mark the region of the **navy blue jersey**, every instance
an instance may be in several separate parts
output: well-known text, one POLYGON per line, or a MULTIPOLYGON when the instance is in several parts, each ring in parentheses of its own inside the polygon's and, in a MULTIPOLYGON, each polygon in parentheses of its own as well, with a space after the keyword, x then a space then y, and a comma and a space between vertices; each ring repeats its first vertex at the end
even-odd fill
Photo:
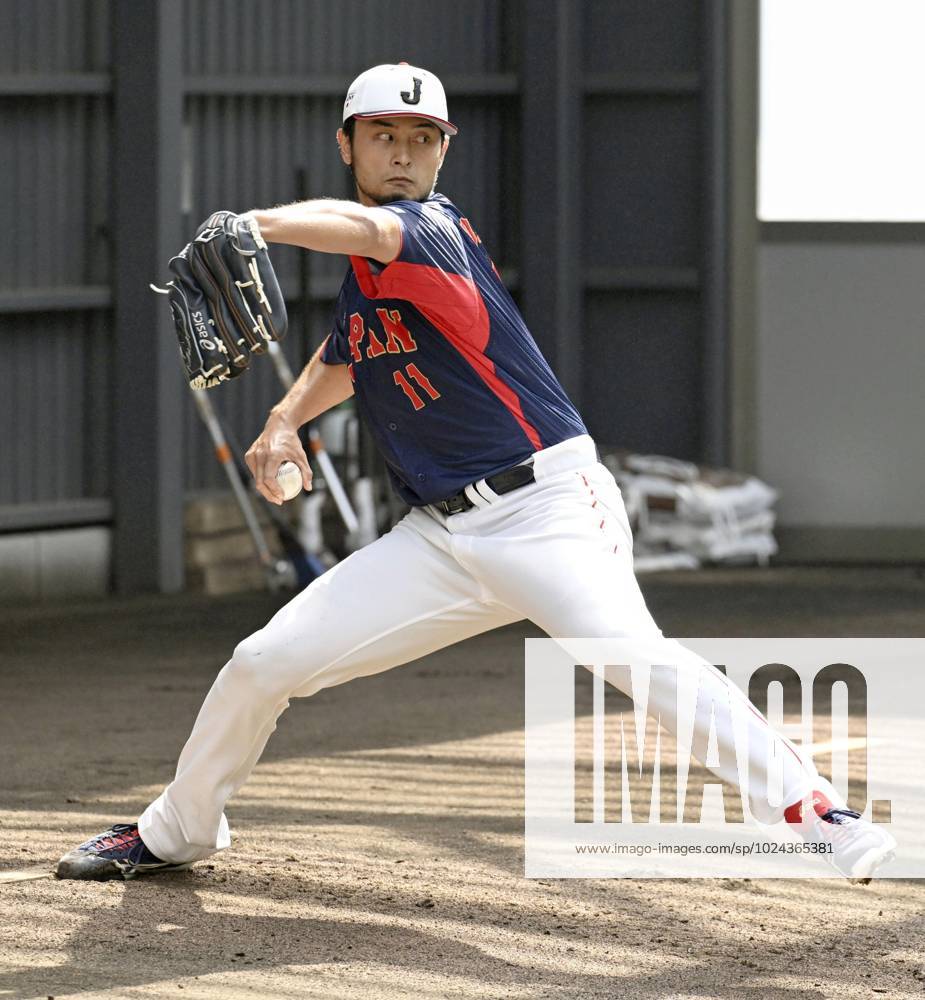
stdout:
POLYGON ((467 484, 511 466, 539 450, 588 431, 537 346, 477 234, 446 197, 434 193, 425 202, 399 201, 384 207, 401 221, 402 246, 397 258, 385 266, 364 257, 353 257, 336 304, 333 329, 324 343, 321 358, 326 364, 348 364, 358 407, 386 461, 396 491, 410 505, 419 506, 451 496, 467 484))

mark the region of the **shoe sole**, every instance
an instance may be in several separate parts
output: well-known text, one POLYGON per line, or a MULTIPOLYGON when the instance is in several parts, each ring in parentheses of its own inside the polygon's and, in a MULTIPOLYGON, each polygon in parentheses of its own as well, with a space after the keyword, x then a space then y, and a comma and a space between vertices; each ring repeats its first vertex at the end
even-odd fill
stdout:
POLYGON ((55 874, 58 879, 89 881, 130 880, 142 876, 157 874, 163 872, 188 870, 193 862, 181 864, 160 865, 155 867, 143 867, 126 871, 113 861, 82 852, 76 855, 67 855, 60 860, 55 874))
POLYGON ((887 845, 879 848, 873 848, 860 858, 853 867, 849 879, 850 884, 865 885, 870 883, 876 870, 893 859, 895 855, 895 847, 887 845))
POLYGON ((154 867, 152 868, 143 868, 121 873, 124 880, 129 880, 148 875, 152 875, 161 873, 187 871, 192 867, 193 862, 181 864, 154 867))

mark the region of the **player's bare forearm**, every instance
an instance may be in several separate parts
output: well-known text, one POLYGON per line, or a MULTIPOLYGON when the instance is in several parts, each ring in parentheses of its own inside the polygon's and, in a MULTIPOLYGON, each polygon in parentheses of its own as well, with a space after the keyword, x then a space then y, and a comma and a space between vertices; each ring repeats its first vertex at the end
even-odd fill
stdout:
POLYGON ((368 207, 356 202, 331 199, 315 199, 248 213, 255 219, 265 240, 270 243, 282 243, 322 252, 369 257, 387 263, 398 255, 401 245, 400 224, 393 214, 380 208, 368 207))
POLYGON ((315 353, 298 378, 282 400, 271 409, 268 421, 288 424, 295 430, 353 395, 353 386, 346 364, 328 365, 321 360, 322 345, 315 353))
POLYGON ((263 430, 245 454, 245 462, 253 475, 258 492, 273 503, 280 504, 284 501, 283 491, 276 478, 278 470, 284 461, 294 462, 301 470, 304 489, 311 489, 312 473, 298 434, 299 427, 352 395, 353 387, 346 365, 326 365, 320 358, 320 347, 284 398, 271 410, 263 430))

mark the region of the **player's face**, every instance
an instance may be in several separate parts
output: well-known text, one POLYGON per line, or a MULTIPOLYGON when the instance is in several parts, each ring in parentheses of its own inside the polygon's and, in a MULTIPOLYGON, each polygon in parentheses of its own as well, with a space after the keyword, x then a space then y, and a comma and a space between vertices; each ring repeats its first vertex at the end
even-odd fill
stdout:
POLYGON ((439 128, 424 119, 385 117, 381 119, 356 119, 353 143, 339 130, 338 139, 344 163, 351 164, 360 202, 367 205, 381 205, 400 200, 424 200, 432 191, 447 148, 439 128))

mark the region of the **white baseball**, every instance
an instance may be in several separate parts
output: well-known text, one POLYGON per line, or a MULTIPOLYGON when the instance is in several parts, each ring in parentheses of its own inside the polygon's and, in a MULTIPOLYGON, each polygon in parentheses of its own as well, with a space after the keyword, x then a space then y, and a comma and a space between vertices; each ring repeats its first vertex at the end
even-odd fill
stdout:
POLYGON ((290 461, 285 461, 279 468, 276 478, 279 485, 283 492, 283 496, 284 500, 289 501, 298 495, 301 491, 303 486, 301 470, 296 464, 290 461))

